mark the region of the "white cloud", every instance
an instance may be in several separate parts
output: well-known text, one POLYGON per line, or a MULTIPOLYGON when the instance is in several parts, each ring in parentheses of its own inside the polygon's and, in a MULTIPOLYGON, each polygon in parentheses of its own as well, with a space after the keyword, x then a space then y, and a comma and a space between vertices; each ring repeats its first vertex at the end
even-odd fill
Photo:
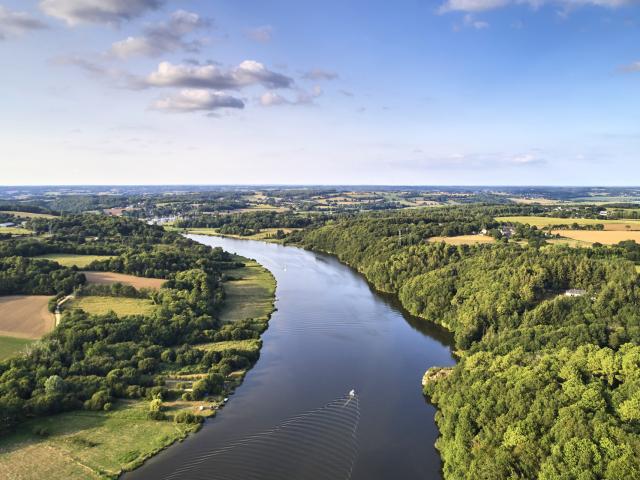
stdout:
POLYGON ((156 110, 168 112, 176 112, 180 113, 202 111, 206 111, 210 112, 225 108, 244 109, 244 102, 240 99, 225 93, 221 92, 202 89, 185 89, 175 94, 156 101, 152 106, 156 110))
POLYGON ((165 0, 40 0, 40 7, 45 14, 65 21, 68 25, 72 26, 83 23, 96 23, 115 24, 141 16, 148 11, 157 9, 162 6, 165 0))
POLYGON ((267 43, 271 41, 273 37, 274 30, 271 25, 265 25, 259 27, 253 28, 246 31, 246 36, 250 39, 262 43, 267 43))
POLYGON ((211 26, 210 20, 201 17, 195 13, 180 10, 173 13, 168 22, 153 25, 145 28, 142 36, 134 37, 129 37, 112 45, 111 54, 120 58, 128 58, 136 56, 146 56, 155 57, 163 54, 182 50, 190 52, 197 52, 201 46, 202 41, 185 41, 185 36, 198 30, 211 26))
POLYGON ((285 75, 269 70, 261 63, 251 60, 246 60, 230 70, 225 70, 214 64, 202 65, 195 65, 173 64, 169 62, 160 63, 157 70, 149 75, 146 79, 137 82, 139 87, 171 87, 204 88, 219 90, 235 90, 254 85, 261 85, 269 89, 290 88, 293 84, 293 80, 285 75))
POLYGON ((46 29, 47 25, 32 16, 28 13, 24 12, 11 11, 0 5, 0 40, 4 39, 11 36, 20 35, 29 31, 42 29, 46 29))
POLYGON ((290 99, 278 93, 271 91, 266 92, 259 97, 259 102, 262 106, 267 107, 289 105, 307 105, 312 104, 314 100, 322 95, 323 93, 322 89, 318 86, 314 86, 312 90, 308 92, 300 89, 294 99, 290 99))
POLYGON ((492 10, 514 5, 526 5, 532 8, 538 8, 547 5, 552 5, 566 9, 570 9, 585 6, 595 6, 611 8, 623 7, 624 6, 638 4, 638 0, 447 0, 439 8, 439 13, 445 13, 454 11, 467 12, 471 13, 492 10))

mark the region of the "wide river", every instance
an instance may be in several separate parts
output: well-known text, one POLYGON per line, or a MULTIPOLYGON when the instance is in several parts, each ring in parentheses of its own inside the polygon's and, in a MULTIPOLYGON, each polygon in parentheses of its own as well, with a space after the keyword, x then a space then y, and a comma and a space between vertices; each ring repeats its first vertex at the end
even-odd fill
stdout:
POLYGON ((421 379, 427 367, 453 365, 448 335, 440 329, 410 316, 392 299, 373 291, 362 276, 332 257, 295 248, 253 241, 201 236, 192 236, 196 241, 255 259, 271 271, 277 279, 277 308, 264 335, 260 359, 222 411, 199 432, 148 461, 143 467, 125 476, 129 479, 312 480, 404 480, 441 478, 441 462, 434 445, 438 432, 434 420, 435 409, 424 400, 421 391, 421 379))

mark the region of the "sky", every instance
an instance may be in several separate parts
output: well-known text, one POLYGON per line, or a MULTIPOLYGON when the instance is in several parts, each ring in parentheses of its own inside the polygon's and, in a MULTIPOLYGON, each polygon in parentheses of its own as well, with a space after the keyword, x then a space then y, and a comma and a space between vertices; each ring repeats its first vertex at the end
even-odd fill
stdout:
POLYGON ((420 185, 640 185, 640 0, 396 0, 324 0, 320 2, 285 0, 0 0, 0 185, 85 184, 355 184, 420 185))

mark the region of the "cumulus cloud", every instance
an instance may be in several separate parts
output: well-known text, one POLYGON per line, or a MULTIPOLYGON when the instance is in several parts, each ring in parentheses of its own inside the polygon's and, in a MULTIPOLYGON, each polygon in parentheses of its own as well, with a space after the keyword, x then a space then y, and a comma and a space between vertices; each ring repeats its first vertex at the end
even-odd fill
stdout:
POLYGON ((211 21, 201 17, 197 14, 182 10, 178 10, 172 14, 168 22, 152 25, 145 28, 142 36, 129 37, 112 45, 110 53, 118 58, 128 58, 136 56, 146 56, 155 57, 167 53, 178 51, 197 52, 202 45, 202 41, 187 41, 184 37, 198 30, 207 28, 211 25, 211 21))
POLYGON ((165 0, 40 0, 40 9, 48 15, 65 21, 68 25, 72 26, 83 23, 92 23, 115 24, 141 16, 148 11, 160 8, 165 0))
POLYGON ((242 100, 222 92, 203 89, 185 89, 175 94, 158 100, 151 106, 157 110, 167 112, 174 112, 181 113, 203 111, 212 112, 224 108, 243 109, 245 105, 242 100))
POLYGON ((293 86, 293 79, 282 74, 270 70, 260 63, 252 60, 246 60, 228 71, 214 64, 198 65, 173 64, 169 62, 160 63, 157 70, 144 79, 138 81, 136 86, 143 87, 171 87, 200 88, 218 90, 239 90, 247 86, 259 85, 270 89, 289 88, 293 86))
POLYGON ((262 43, 267 43, 271 41, 273 37, 273 27, 270 25, 261 26, 247 30, 245 35, 250 39, 262 43))
POLYGON ((339 77, 336 72, 320 69, 313 69, 304 73, 302 77, 305 79, 310 80, 318 81, 323 80, 328 80, 328 81, 337 79, 339 77))
POLYGON ((267 107, 289 105, 308 105, 313 103, 314 99, 320 97, 323 93, 322 89, 318 86, 314 86, 312 90, 309 92, 303 90, 299 90, 295 98, 291 99, 284 96, 276 92, 270 91, 266 92, 260 96, 259 101, 260 105, 267 107))
POLYGON ((527 5, 533 8, 537 8, 546 5, 552 5, 560 7, 564 9, 569 9, 584 6, 594 6, 614 8, 630 5, 637 4, 639 0, 447 0, 439 8, 439 13, 445 13, 455 11, 472 13, 497 9, 513 5, 527 5))
POLYGON ((47 25, 25 12, 11 11, 0 5, 0 40, 13 36, 20 35, 29 31, 43 29, 47 28, 47 25))

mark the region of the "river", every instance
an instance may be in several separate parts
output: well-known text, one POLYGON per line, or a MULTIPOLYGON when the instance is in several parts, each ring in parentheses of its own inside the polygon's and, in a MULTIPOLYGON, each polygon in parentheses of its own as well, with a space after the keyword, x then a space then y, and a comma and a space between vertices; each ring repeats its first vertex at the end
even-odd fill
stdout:
POLYGON ((260 358, 224 409, 199 432, 148 461, 142 468, 124 476, 128 479, 322 480, 352 479, 356 480, 441 479, 441 462, 434 445, 438 432, 434 420, 435 409, 424 400, 421 391, 421 379, 427 367, 453 365, 449 336, 439 328, 414 318, 402 310, 395 300, 372 290, 362 276, 332 257, 295 248, 261 242, 194 235, 196 241, 255 259, 273 273, 278 282, 276 308, 266 332, 260 358))

